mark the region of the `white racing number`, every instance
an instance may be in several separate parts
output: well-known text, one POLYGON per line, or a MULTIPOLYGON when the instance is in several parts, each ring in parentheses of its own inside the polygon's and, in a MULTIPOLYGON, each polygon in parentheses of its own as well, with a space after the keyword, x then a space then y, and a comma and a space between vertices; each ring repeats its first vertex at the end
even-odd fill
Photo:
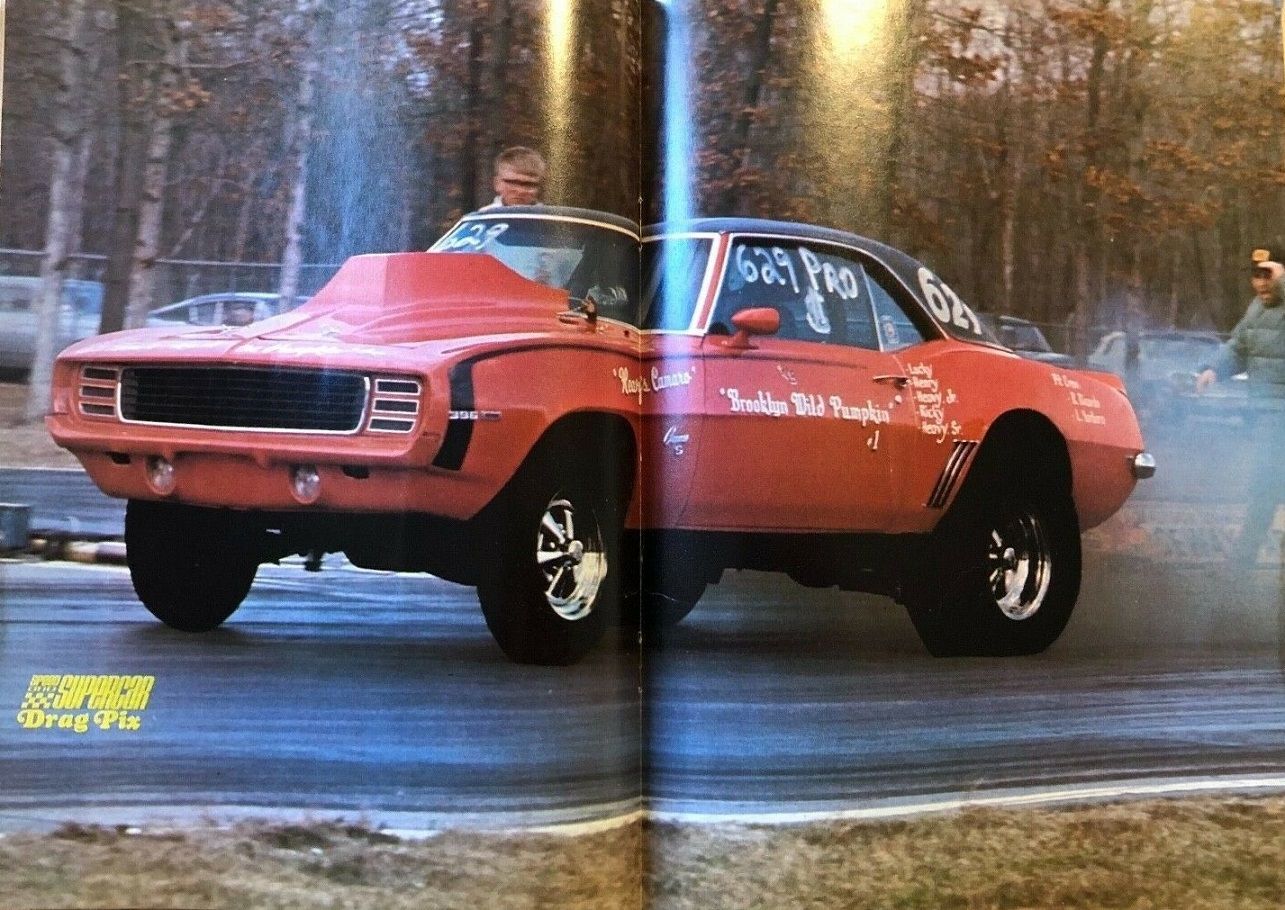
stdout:
POLYGON ((983 333, 980 323, 975 315, 949 287, 926 268, 920 266, 917 276, 921 290, 934 316, 941 322, 971 333, 980 337, 983 333))
POLYGON ((735 254, 735 264, 742 280, 747 284, 761 283, 772 285, 789 285, 796 294, 800 291, 796 270, 788 253, 781 247, 766 248, 749 246, 742 244, 737 246, 735 254))
POLYGON ((437 247, 437 251, 448 252, 466 250, 479 251, 484 249, 510 227, 507 223, 469 222, 461 225, 453 232, 442 240, 437 247))
MULTIPOLYGON (((795 294, 801 292, 800 271, 791 252, 781 247, 760 247, 739 243, 734 254, 734 263, 740 278, 747 285, 756 284, 789 286, 795 294)), ((819 255, 807 247, 800 246, 795 251, 811 292, 828 296, 835 295, 845 300, 857 299, 859 293, 859 283, 857 275, 852 266, 839 262, 823 261, 819 255)))

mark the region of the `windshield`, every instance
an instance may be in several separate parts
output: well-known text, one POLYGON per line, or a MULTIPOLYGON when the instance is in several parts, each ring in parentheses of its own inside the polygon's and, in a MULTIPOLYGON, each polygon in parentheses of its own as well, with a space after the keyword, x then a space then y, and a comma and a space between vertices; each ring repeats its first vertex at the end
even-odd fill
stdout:
POLYGON ((641 328, 652 330, 686 331, 690 327, 703 281, 712 241, 706 238, 667 238, 649 241, 643 245, 643 290, 641 328))
POLYGON ((1030 324, 1016 323, 1011 323, 1003 327, 1002 336, 1009 347, 1021 350, 1041 352, 1051 352, 1052 348, 1038 327, 1030 324))
POLYGON ((637 239, 624 231, 582 220, 558 217, 508 216, 498 213, 466 217, 435 244, 429 252, 466 253, 484 253, 492 256, 525 277, 545 285, 568 291, 570 298, 583 299, 592 293, 599 306, 599 316, 637 324, 639 247, 637 239))

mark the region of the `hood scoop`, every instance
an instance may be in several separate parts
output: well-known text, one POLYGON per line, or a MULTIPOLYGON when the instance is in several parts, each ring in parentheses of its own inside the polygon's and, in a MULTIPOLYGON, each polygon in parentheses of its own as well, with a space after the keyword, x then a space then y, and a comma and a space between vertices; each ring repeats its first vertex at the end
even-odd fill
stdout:
POLYGON ((458 253, 365 254, 351 258, 311 300, 294 311, 288 325, 266 323, 262 338, 321 338, 359 343, 403 343, 484 333, 523 331, 548 326, 551 319, 568 308, 568 292, 530 281, 489 255, 458 253))

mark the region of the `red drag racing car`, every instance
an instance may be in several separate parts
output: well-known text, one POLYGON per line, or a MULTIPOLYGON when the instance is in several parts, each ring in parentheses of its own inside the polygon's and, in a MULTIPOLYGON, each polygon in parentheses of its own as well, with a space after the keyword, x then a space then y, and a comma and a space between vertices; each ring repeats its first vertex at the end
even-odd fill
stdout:
POLYGON ((595 644, 629 593, 643 593, 642 618, 658 627, 680 620, 727 567, 783 570, 803 584, 887 593, 906 604, 927 647, 935 654, 1036 652, 1055 641, 1075 604, 1080 576, 1079 533, 1109 517, 1153 466, 1120 383, 1113 376, 1047 367, 988 343, 972 311, 931 271, 893 249, 849 234, 793 224, 719 219, 653 229, 642 239, 626 220, 581 209, 501 208, 467 216, 427 253, 354 256, 316 297, 293 312, 244 327, 139 330, 82 341, 58 358, 50 430, 109 495, 127 498, 126 543, 134 588, 148 609, 170 626, 196 631, 218 626, 247 596, 259 563, 294 553, 341 550, 357 566, 427 572, 477 587, 484 616, 500 647, 515 661, 561 664, 577 661, 595 644))

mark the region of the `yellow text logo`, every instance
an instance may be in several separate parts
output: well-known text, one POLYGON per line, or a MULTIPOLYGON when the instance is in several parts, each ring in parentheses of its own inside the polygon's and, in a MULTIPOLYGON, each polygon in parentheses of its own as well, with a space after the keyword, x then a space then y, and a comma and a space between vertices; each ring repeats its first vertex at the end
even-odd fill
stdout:
POLYGON ((89 729, 135 731, 141 729, 142 713, 147 707, 155 680, 154 676, 94 675, 54 675, 33 675, 15 720, 24 730, 55 729, 85 734, 89 729))

